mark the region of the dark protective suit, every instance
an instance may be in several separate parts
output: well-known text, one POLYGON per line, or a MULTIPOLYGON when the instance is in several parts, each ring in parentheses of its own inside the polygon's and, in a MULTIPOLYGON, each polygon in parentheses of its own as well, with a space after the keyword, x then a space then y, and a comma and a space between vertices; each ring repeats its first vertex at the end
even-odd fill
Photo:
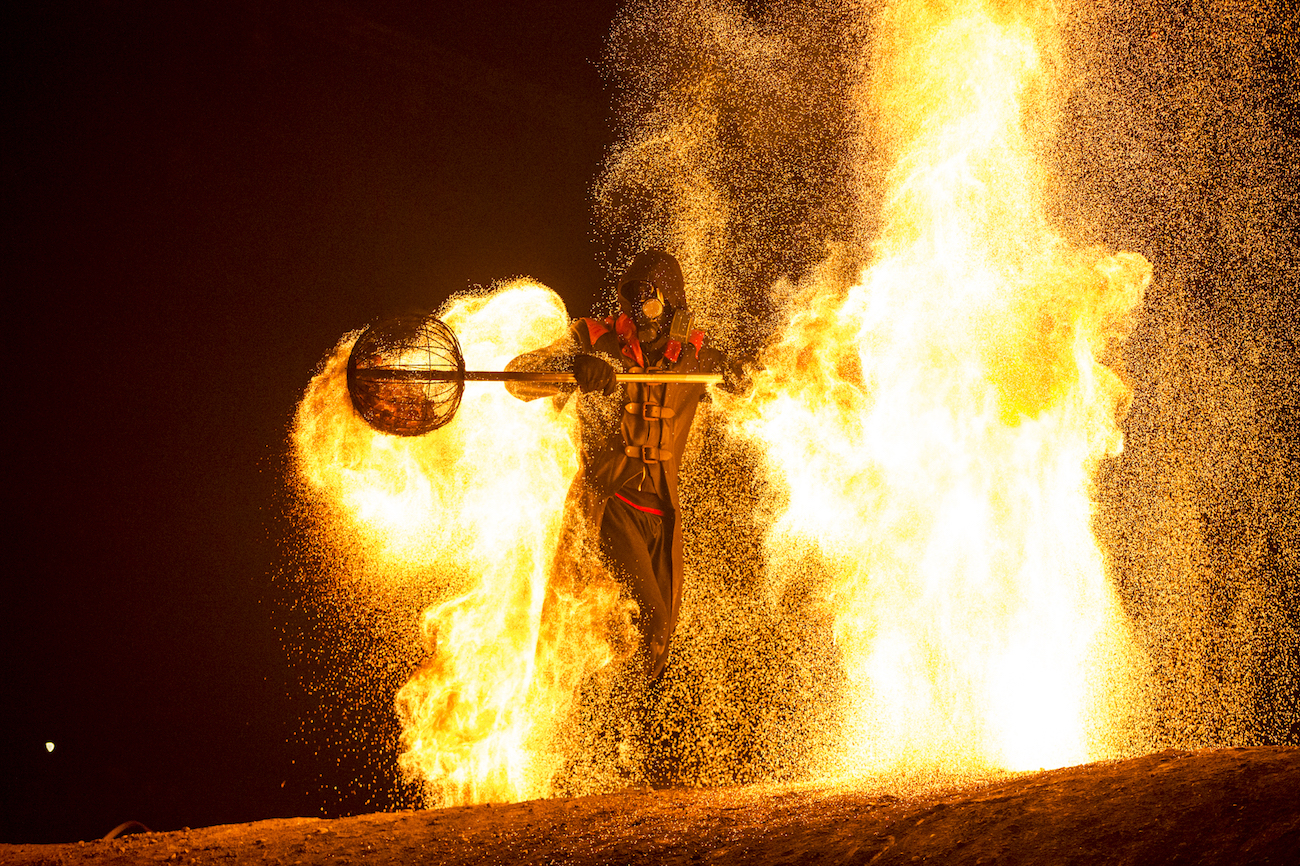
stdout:
MULTIPOLYGON (((580 393, 578 409, 581 440, 580 464, 566 501, 565 521, 580 521, 587 531, 598 529, 602 553, 614 576, 624 584, 639 605, 649 679, 656 679, 664 669, 682 598, 683 562, 678 482, 679 465, 705 385, 625 383, 607 397, 598 392, 580 393)), ((545 348, 519 356, 507 365, 507 370, 569 370, 576 355, 593 353, 623 372, 663 370, 685 373, 732 372, 723 354, 706 346, 703 331, 693 331, 684 343, 659 338, 652 347, 641 347, 634 321, 625 314, 616 318, 575 320, 567 337, 545 348)), ((508 382, 509 392, 526 401, 549 395, 565 400, 575 387, 508 382)))

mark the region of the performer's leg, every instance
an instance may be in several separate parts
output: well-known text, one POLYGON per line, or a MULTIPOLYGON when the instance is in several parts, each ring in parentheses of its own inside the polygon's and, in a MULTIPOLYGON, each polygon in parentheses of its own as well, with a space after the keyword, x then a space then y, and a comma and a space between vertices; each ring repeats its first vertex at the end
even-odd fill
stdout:
POLYGON ((643 634, 642 663, 638 671, 626 671, 629 698, 635 691, 634 710, 626 720, 631 723, 630 738, 622 741, 632 744, 642 778, 656 787, 667 787, 680 782, 676 756, 671 747, 671 736, 655 721, 660 702, 655 696, 667 660, 670 637, 672 587, 671 534, 672 518, 642 512, 615 498, 607 506, 601 530, 601 541, 604 558, 613 575, 625 586, 640 608, 640 628, 643 634))
POLYGON ((625 585, 640 608, 640 627, 645 639, 647 673, 651 681, 659 676, 667 659, 671 598, 671 562, 664 517, 639 511, 614 497, 607 505, 601 528, 601 542, 603 555, 614 576, 625 585))

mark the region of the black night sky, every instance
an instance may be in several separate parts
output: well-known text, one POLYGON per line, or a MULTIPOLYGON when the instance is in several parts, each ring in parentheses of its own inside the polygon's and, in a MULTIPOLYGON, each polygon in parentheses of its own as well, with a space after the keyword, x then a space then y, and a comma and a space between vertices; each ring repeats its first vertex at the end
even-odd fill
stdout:
POLYGON ((10 25, 5 255, 13 354, 24 372, 7 410, 11 523, 0 658, 4 710, 0 842, 92 839, 130 818, 160 830, 339 808, 339 793, 322 793, 316 744, 297 742, 300 717, 313 706, 282 645, 298 585, 276 575, 286 562, 283 470, 288 424, 313 369, 340 336, 387 310, 436 305, 453 292, 526 273, 556 288, 579 310, 603 290, 605 275, 590 230, 588 191, 609 141, 608 93, 596 66, 616 4, 565 2, 110 2, 33 5, 10 25))
MULTIPOLYGON (((321 624, 301 601, 300 558, 285 470, 291 417, 314 369, 342 335, 391 310, 436 306, 454 292, 526 274, 557 290, 579 316, 606 292, 611 245, 594 232, 590 191, 615 134, 609 81, 598 70, 616 1, 222 0, 25 3, 8 27, 3 266, 10 325, 6 428, 10 525, 0 643, 0 843, 92 839, 131 819, 159 831, 282 816, 333 815, 392 807, 392 751, 374 754, 368 766, 302 720, 340 712, 340 696, 316 693, 330 657, 300 646, 321 624)), ((1300 668, 1297 396, 1295 141, 1282 94, 1294 74, 1295 36, 1276 13, 1228 0, 1199 5, 1150 1, 1137 12, 1103 6, 1090 25, 1109 35, 1092 60, 1100 71, 1065 108, 1059 208, 1086 225, 1085 240, 1145 254, 1157 272, 1135 335, 1127 453, 1101 477, 1101 536, 1121 574, 1139 574, 1170 490, 1189 498, 1190 534, 1206 540, 1206 570, 1230 578, 1201 588, 1135 578, 1119 587, 1130 613, 1177 590, 1224 624, 1252 604, 1233 575, 1248 573, 1278 613, 1257 643, 1264 686, 1241 704, 1269 718, 1257 740, 1300 742, 1296 705, 1300 668), (1192 384, 1166 402, 1162 377, 1192 384)), ((1236 674, 1222 669, 1200 685, 1210 695, 1236 674)), ((369 695, 358 701, 372 709, 391 697, 369 695)))

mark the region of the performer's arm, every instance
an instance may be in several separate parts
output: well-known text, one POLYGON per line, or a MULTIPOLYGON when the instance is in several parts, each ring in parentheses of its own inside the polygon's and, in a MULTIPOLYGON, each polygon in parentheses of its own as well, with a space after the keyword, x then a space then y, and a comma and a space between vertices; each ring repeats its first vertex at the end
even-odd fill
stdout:
MULTIPOLYGON (((545 347, 519 355, 506 364, 505 371, 510 372, 567 372, 572 370, 574 358, 579 349, 576 326, 566 336, 545 347)), ((511 395, 521 400, 530 401, 543 397, 562 395, 566 396, 576 388, 573 384, 565 384, 519 381, 506 381, 505 386, 511 395)))
POLYGON ((542 397, 559 396, 565 399, 576 389, 586 392, 599 391, 607 395, 613 394, 617 386, 616 372, 609 363, 593 354, 585 325, 580 321, 574 323, 568 336, 548 346, 516 357, 506 365, 506 371, 547 372, 571 372, 576 380, 571 384, 524 382, 506 382, 507 390, 518 399, 529 401, 542 397))

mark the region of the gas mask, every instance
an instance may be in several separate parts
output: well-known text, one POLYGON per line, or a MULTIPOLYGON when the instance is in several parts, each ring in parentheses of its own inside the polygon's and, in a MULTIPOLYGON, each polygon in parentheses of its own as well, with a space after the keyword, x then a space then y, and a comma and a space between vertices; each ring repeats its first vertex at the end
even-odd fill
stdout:
POLYGON ((672 317, 672 309, 665 300, 661 291, 648 282, 639 281, 626 285, 623 290, 628 293, 632 309, 632 317, 638 329, 638 338, 642 343, 651 344, 661 336, 672 317))
POLYGON ((662 250, 649 250, 639 254, 634 258, 618 281, 618 296, 621 311, 630 317, 636 325, 640 342, 650 345, 668 336, 679 341, 684 341, 690 333, 691 324, 680 266, 674 257, 662 250))

